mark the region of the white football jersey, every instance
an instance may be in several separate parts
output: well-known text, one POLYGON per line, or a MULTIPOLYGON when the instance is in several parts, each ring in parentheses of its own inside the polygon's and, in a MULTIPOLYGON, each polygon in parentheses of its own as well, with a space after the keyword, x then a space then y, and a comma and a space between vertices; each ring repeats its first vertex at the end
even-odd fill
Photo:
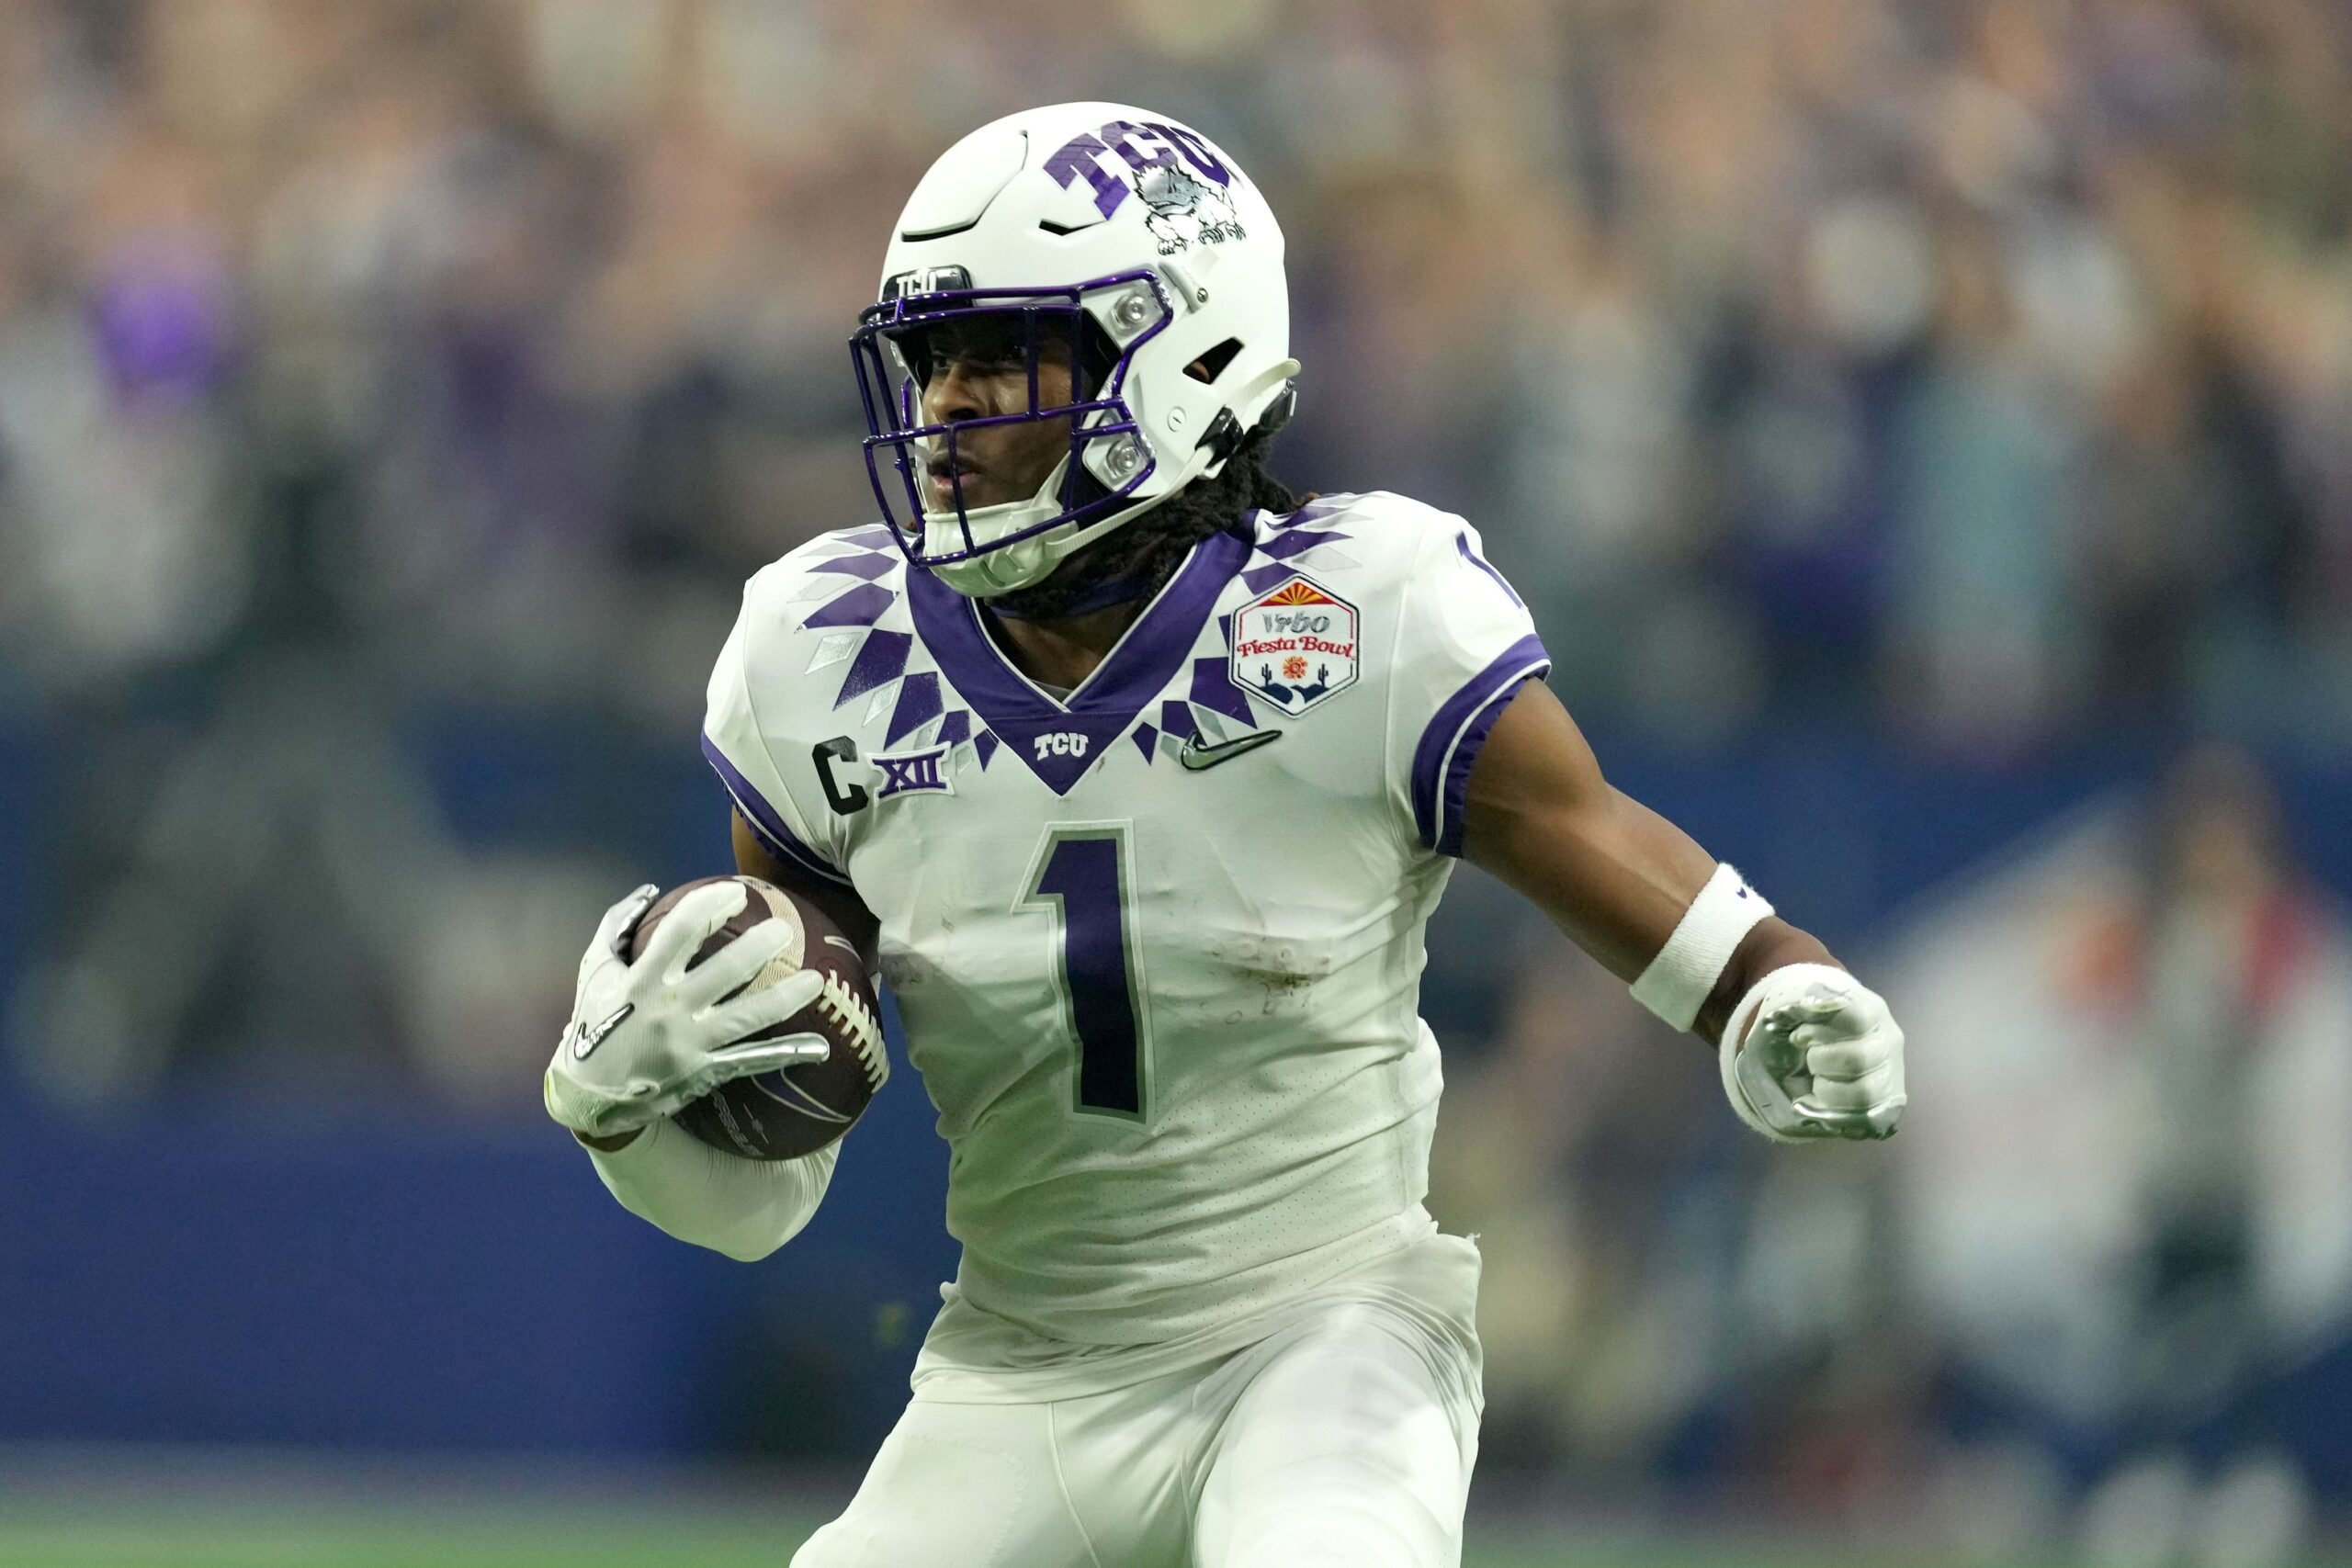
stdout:
POLYGON ((705 748, 742 813, 779 860, 854 891, 880 920, 880 965, 952 1155, 946 1224, 964 1247, 957 1282, 964 1300, 1040 1336, 1086 1346, 1153 1344, 1213 1330, 1425 1234, 1426 1167, 1442 1080, 1438 1047, 1416 1011, 1425 925, 1459 852, 1465 777, 1484 736, 1521 682, 1549 669, 1527 613, 1462 520, 1390 493, 1330 497, 1202 543, 1086 682, 1060 701, 1023 676, 993 642, 975 604, 907 565, 881 526, 823 536, 756 575, 711 683, 705 748))

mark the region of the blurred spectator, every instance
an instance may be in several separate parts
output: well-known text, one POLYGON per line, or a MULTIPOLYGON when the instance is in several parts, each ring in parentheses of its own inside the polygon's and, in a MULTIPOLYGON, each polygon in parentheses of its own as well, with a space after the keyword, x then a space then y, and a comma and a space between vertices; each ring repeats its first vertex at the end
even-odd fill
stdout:
POLYGON ((2278 1424, 2281 1379, 2345 1334, 2352 1302, 2352 924, 2298 872, 2259 773, 2234 752, 2191 755, 2147 800, 2098 810, 1914 922, 1887 973, 1916 1047, 1915 1095, 1929 1112, 1905 1126, 1902 1237, 1920 1299, 1951 1352, 1962 1409, 2041 1436, 2082 1480, 2113 1476, 2144 1515, 2153 1463, 2237 1459, 2278 1424))
POLYGON ((1452 1069, 1431 1174, 1430 1209, 1449 1229, 1480 1235, 1484 1266, 1479 1326, 1487 1353, 1490 1481, 1507 1487, 1534 1470, 1583 1482, 1623 1480, 1653 1465, 1726 1368, 1731 1337, 1721 1315, 1734 1263, 1732 1219, 1696 1174, 1720 1127, 1713 1064, 1634 1005, 1620 982, 1548 931, 1521 955, 1498 1040, 1452 1069))

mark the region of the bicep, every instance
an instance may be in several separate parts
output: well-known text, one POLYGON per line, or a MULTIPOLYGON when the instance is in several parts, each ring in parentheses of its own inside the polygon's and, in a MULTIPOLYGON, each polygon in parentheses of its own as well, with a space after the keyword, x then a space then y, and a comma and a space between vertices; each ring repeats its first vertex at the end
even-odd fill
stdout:
POLYGON ((878 919, 853 890, 818 879, 781 861, 768 850, 739 810, 730 814, 733 851, 738 870, 797 894, 824 912, 854 944, 869 976, 876 971, 878 939, 878 919))
POLYGON ((1574 719, 1547 687, 1532 680, 1521 685, 1487 736, 1470 772, 1464 801, 1463 850, 1465 857, 1525 896, 1592 955, 1623 979, 1635 978, 1662 947, 1715 867, 1715 859, 1674 824, 1610 785, 1574 719))

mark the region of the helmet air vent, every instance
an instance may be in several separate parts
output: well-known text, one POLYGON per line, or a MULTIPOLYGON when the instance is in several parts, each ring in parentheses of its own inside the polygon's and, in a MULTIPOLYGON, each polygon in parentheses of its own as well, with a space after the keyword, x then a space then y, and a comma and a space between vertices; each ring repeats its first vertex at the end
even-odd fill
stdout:
POLYGON ((902 231, 899 237, 903 242, 913 243, 939 239, 968 231, 978 226, 978 218, 975 217, 967 220, 920 231, 911 230, 902 231))
POLYGON ((915 243, 944 237, 974 229, 1001 193, 1023 169, 1029 145, 1026 134, 1019 129, 996 124, 970 134, 942 156, 919 183, 899 217, 898 231, 902 243, 915 243))
POLYGON ((1205 352, 1185 367, 1185 375, 1204 384, 1214 384, 1244 345, 1239 338, 1228 338, 1205 352))

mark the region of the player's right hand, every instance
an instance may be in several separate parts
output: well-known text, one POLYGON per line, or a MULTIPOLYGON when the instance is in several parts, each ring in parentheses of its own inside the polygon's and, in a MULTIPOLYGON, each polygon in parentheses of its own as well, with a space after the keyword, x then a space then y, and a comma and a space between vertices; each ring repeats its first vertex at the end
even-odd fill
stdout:
POLYGON ((1893 1135, 1907 1101, 1904 1066, 1905 1036, 1883 998, 1839 967, 1800 963, 1776 969, 1758 982, 1736 1008, 1721 1046, 1724 1086, 1735 1110, 1749 1126, 1778 1142, 1804 1142, 1826 1139, 1880 1140, 1893 1135))
POLYGON ((806 968, 759 989, 735 995, 788 944, 791 935, 781 920, 763 920, 692 969, 687 965, 708 939, 744 908, 749 894, 740 882, 727 881, 695 889, 655 927, 634 963, 624 957, 629 935, 658 890, 643 886, 607 910, 581 962, 573 1010, 542 1081, 547 1110, 555 1121, 577 1133, 604 1137, 641 1128, 673 1114, 728 1080, 826 1057, 830 1048, 820 1035, 803 1032, 750 1042, 746 1037, 781 1024, 815 1000, 822 988, 821 976, 806 968))

